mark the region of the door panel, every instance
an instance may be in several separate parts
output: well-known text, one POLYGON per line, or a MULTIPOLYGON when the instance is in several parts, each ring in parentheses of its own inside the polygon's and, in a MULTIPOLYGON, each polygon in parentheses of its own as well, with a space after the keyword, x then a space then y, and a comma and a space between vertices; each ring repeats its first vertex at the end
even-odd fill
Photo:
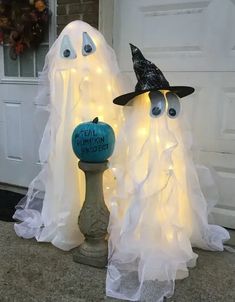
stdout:
POLYGON ((194 156, 198 156, 201 162, 210 168, 214 176, 221 200, 213 212, 217 223, 235 229, 235 117, 235 4, 234 0, 211 0, 207 1, 173 0, 114 0, 113 44, 122 71, 133 79, 133 89, 136 81, 133 73, 129 42, 135 44, 142 49, 144 55, 162 69, 167 79, 174 85, 187 85, 195 87, 195 93, 181 102, 187 111, 191 125, 195 144, 199 150, 194 156))
POLYGON ((38 150, 40 139, 42 135, 45 124, 47 113, 41 113, 39 116, 35 114, 37 108, 33 101, 35 99, 36 91, 35 85, 21 85, 1 84, 1 108, 0 139, 1 143, 0 164, 0 182, 21 186, 28 186, 29 183, 40 170, 40 166, 38 162, 38 150))
POLYGON ((9 45, 0 46, 0 183, 7 183, 13 185, 27 187, 40 170, 38 150, 40 142, 48 116, 48 112, 42 110, 43 108, 41 104, 35 104, 35 98, 37 91, 38 75, 43 68, 45 56, 50 46, 56 38, 56 20, 55 15, 56 5, 56 1, 49 1, 52 14, 49 30, 44 40, 36 50, 29 49, 19 56, 16 60, 12 60, 9 55, 9 45))
POLYGON ((131 70, 131 63, 128 44, 130 42, 139 46, 150 60, 157 60, 161 65, 163 70, 168 71, 234 71, 235 61, 235 34, 233 29, 235 26, 235 0, 226 0, 222 1, 218 0, 201 1, 177 0, 126 0, 114 1, 114 32, 113 45, 118 54, 121 68, 123 71, 131 70))

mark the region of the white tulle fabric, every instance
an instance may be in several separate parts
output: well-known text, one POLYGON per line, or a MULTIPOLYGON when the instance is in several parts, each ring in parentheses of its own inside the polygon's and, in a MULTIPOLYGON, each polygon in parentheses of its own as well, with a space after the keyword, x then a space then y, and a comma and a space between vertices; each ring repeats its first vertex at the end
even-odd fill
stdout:
POLYGON ((189 267, 195 265, 197 256, 192 250, 192 246, 213 250, 223 250, 223 241, 229 238, 227 231, 218 226, 207 224, 208 210, 214 201, 213 193, 208 195, 210 202, 206 202, 204 195, 212 191, 213 184, 206 167, 200 167, 201 183, 200 187, 197 171, 190 154, 191 136, 184 121, 184 115, 174 120, 169 119, 166 115, 156 119, 149 116, 150 103, 146 94, 135 99, 130 106, 123 107, 114 105, 112 101, 115 97, 122 94, 128 89, 121 79, 115 55, 98 31, 81 21, 74 21, 65 28, 48 53, 41 79, 37 102, 49 112, 49 118, 43 136, 39 152, 42 169, 38 176, 31 183, 27 195, 18 205, 14 217, 20 222, 15 224, 15 230, 18 235, 25 238, 35 238, 39 241, 50 242, 60 249, 69 250, 79 245, 84 239, 78 228, 77 220, 84 198, 84 176, 77 166, 78 159, 73 154, 71 143, 71 135, 76 125, 82 122, 91 120, 97 116, 114 128, 117 138, 115 153, 110 160, 111 168, 104 176, 104 187, 105 199, 110 210, 109 241, 109 260, 107 273, 106 290, 108 296, 129 300, 160 301, 173 294, 175 279, 187 277, 189 267), (68 35, 78 57, 73 60, 60 58, 60 48, 64 35, 68 35), (82 32, 87 32, 96 45, 96 52, 86 57, 82 56, 82 32))
MULTIPOLYGON (((42 105, 46 105, 45 109, 49 111, 49 118, 43 136, 39 152, 42 171, 32 182, 29 188, 27 196, 18 205, 14 217, 22 223, 15 223, 15 230, 18 235, 25 238, 35 237, 38 241, 45 241, 50 242, 57 247, 64 250, 69 250, 80 244, 83 238, 78 228, 77 221, 80 209, 84 200, 84 190, 85 186, 83 173, 77 167, 78 160, 72 151, 71 138, 73 130, 79 123, 92 120, 97 116, 102 120, 112 125, 115 131, 119 124, 121 109, 113 105, 112 100, 123 92, 123 88, 119 75, 119 70, 114 51, 108 45, 102 35, 98 31, 82 21, 74 21, 64 29, 47 54, 44 68, 42 73, 37 102, 42 105), (69 36, 70 41, 77 55, 77 59, 68 59, 60 57, 60 51, 62 40, 65 35, 69 36), (96 51, 90 55, 82 56, 82 42, 83 32, 87 32, 92 39, 96 46, 96 51)), ((109 189, 113 178, 106 172, 104 184, 108 178, 109 189)), ((104 190, 107 197, 110 190, 104 190)))
MULTIPOLYGON (((159 302, 173 294, 175 279, 180 279, 188 276, 188 268, 196 264, 197 255, 192 251, 192 246, 210 250, 223 250, 223 242, 229 238, 228 232, 219 226, 208 224, 208 205, 200 186, 195 164, 192 159, 190 150, 192 142, 191 135, 184 118, 183 111, 177 119, 171 119, 165 114, 158 118, 150 118, 150 101, 147 93, 135 98, 129 106, 124 107, 125 122, 119 134, 116 144, 115 153, 112 160, 112 167, 117 179, 116 191, 111 200, 111 212, 109 230, 109 260, 106 285, 106 292, 108 296, 135 301, 139 300, 144 301, 159 302)), ((209 194, 213 185, 208 169, 202 166, 198 168, 203 176, 203 188, 212 198, 214 194, 209 194)))

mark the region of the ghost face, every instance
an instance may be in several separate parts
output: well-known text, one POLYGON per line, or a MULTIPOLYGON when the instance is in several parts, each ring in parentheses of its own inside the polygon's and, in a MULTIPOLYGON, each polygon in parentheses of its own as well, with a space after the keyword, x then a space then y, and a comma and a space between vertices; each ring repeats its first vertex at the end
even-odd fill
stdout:
POLYGON ((57 110, 58 115, 62 117, 73 112, 74 128, 79 122, 93 120, 94 117, 98 116, 100 120, 113 124, 115 120, 114 114, 118 111, 112 103, 113 98, 118 94, 119 85, 115 77, 119 72, 114 52, 107 44, 102 34, 86 23, 79 21, 75 21, 66 26, 52 47, 48 55, 47 59, 49 67, 49 76, 51 91, 51 102, 57 110))
POLYGON ((166 112, 168 117, 172 119, 176 118, 179 115, 181 107, 179 99, 177 95, 171 92, 167 91, 151 91, 149 94, 149 98, 151 102, 151 105, 150 116, 154 118, 160 117, 162 115, 166 112))
POLYGON ((63 69, 72 68, 81 70, 81 67, 88 64, 93 65, 92 68, 100 67, 96 65, 106 65, 106 59, 104 56, 107 51, 107 44, 103 36, 95 29, 86 23, 81 21, 75 21, 67 25, 61 33, 59 37, 56 41, 52 47, 53 57, 51 55, 51 60, 56 64, 56 69, 63 69))

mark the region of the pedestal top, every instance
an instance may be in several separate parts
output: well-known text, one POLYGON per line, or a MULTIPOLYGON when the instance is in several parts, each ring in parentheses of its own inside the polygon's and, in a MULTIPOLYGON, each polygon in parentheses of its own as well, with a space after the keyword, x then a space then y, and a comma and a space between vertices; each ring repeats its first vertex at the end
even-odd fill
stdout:
POLYGON ((79 161, 78 166, 81 170, 86 171, 103 171, 107 169, 108 169, 109 165, 109 161, 107 159, 106 161, 98 163, 89 163, 87 162, 79 161))

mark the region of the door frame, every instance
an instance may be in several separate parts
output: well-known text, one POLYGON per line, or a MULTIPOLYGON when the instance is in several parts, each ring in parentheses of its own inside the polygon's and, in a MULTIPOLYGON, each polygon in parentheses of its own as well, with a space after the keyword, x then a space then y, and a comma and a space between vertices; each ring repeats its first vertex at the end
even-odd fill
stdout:
POLYGON ((112 47, 113 47, 113 29, 115 28, 114 25, 114 6, 116 5, 116 1, 114 0, 99 0, 99 30, 104 36, 108 44, 112 47))

